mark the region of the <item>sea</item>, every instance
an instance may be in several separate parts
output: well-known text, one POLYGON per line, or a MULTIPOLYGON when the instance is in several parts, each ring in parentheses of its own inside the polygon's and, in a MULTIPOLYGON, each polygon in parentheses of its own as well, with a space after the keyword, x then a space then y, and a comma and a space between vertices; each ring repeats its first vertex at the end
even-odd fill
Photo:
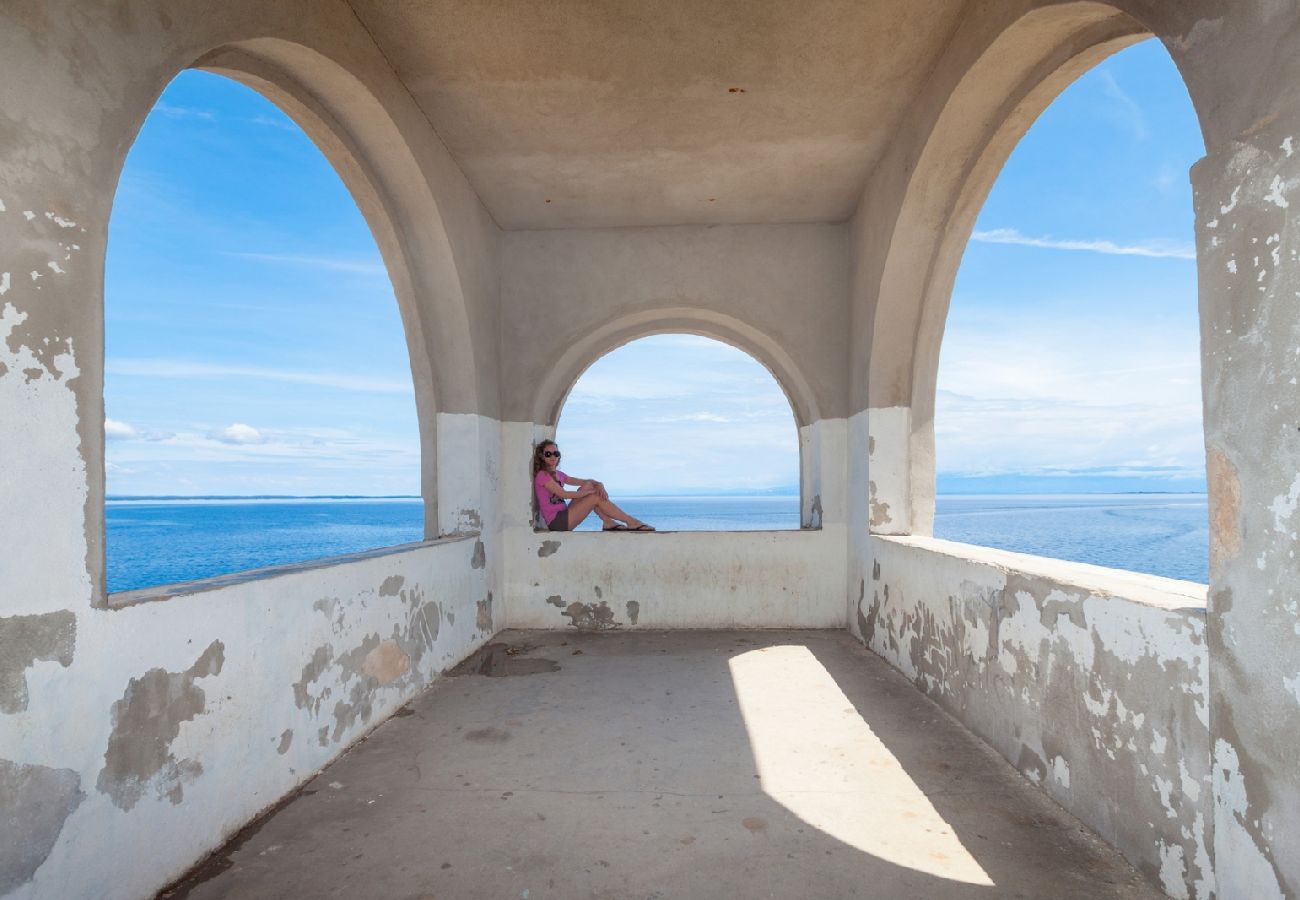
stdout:
MULTIPOLYGON (((111 498, 106 504, 107 589, 111 592, 127 591, 412 542, 422 538, 423 504, 419 498, 111 498)), ((942 495, 937 498, 934 534, 939 538, 1204 583, 1208 582, 1208 514, 1205 494, 1144 494, 1004 495, 942 495)), ((789 496, 617 497, 624 509, 664 531, 751 530, 798 529, 798 498, 789 496)), ((600 522, 593 517, 578 530, 596 530, 600 522)))

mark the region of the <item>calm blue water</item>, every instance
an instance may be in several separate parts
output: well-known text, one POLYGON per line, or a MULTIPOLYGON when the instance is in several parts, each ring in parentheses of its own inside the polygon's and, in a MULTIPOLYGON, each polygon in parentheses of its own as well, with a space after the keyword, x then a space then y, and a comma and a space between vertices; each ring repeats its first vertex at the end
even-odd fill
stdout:
POLYGON ((239 500, 109 501, 106 505, 106 563, 107 591, 114 592, 186 581, 262 567, 297 562, 422 540, 423 536, 423 500, 416 499, 351 500, 239 500))
MULTIPOLYGON (((419 499, 293 500, 110 500, 106 506, 107 580, 110 593, 416 541, 422 539, 423 505, 419 499)), ((940 496, 937 503, 934 535, 946 539, 1202 582, 1208 581, 1208 531, 1205 495, 1061 495, 1055 496, 940 496)), ((619 501, 628 512, 664 530, 740 530, 798 528, 798 499, 793 497, 641 497, 619 501)), ((598 529, 600 521, 592 516, 579 530, 598 529)))
POLYGON ((1204 583, 1208 583, 1208 508, 1205 494, 1093 494, 1085 495, 1015 496, 938 496, 933 535, 944 539, 1204 583))

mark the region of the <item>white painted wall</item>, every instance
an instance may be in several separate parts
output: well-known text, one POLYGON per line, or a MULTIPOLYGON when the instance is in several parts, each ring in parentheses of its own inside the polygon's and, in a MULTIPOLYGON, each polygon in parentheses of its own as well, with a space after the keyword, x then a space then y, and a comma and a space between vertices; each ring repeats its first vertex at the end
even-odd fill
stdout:
POLYGON ((547 428, 526 422, 507 422, 502 427, 501 497, 505 567, 503 589, 508 627, 553 629, 592 625, 591 616, 598 612, 607 628, 845 627, 844 591, 846 550, 844 492, 847 422, 840 420, 821 420, 801 429, 805 505, 820 494, 821 528, 786 531, 639 533, 536 532, 532 523, 530 463, 534 441, 550 435, 547 428))
POLYGON ((1208 651, 1205 640, 1206 586, 1192 583, 920 537, 871 536, 865 576, 853 588, 860 600, 853 625, 865 642, 1064 806, 1177 897, 1209 898, 1214 885, 1207 836, 1211 796, 1208 695, 1208 651))
MULTIPOLYGON (((475 563, 477 538, 467 537, 372 553, 343 563, 288 567, 206 591, 117 609, 79 609, 75 657, 69 665, 43 660, 25 669, 29 699, 24 711, 8 716, 0 735, 0 758, 74 771, 82 794, 45 863, 10 898, 137 898, 151 895, 311 775, 485 641, 497 628, 487 597, 486 570, 475 563), (219 670, 192 679, 203 696, 201 712, 182 722, 166 748, 170 761, 157 772, 126 784, 100 783, 114 735, 115 717, 143 678, 186 672, 205 654, 220 659, 219 670)), ((147 742, 152 732, 167 733, 167 702, 151 720, 135 723, 128 740, 147 742)))

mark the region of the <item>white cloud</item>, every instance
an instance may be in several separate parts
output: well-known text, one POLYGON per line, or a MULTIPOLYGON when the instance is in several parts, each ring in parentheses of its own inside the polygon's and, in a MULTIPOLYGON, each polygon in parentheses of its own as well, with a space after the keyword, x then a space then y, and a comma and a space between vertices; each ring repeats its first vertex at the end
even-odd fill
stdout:
POLYGON ((105 436, 107 440, 130 440, 138 438, 139 434, 135 428, 127 423, 105 418, 105 436))
POLYGON ((387 270, 381 259, 350 259, 337 257, 228 251, 224 255, 266 263, 296 266, 331 271, 387 276, 387 270))
POLYGON ((1023 235, 1015 229, 1001 228, 973 232, 971 240, 984 243, 1017 245, 1050 249, 1091 252, 1100 254, 1196 260, 1196 249, 1190 244, 1164 240, 1153 240, 1137 244, 1123 245, 1107 240, 1086 240, 1056 239, 1048 237, 1032 237, 1023 235))
POLYGON ((252 124, 293 132, 299 130, 292 122, 276 118, 266 115, 258 115, 247 120, 252 124))
POLYGON ((176 379, 213 379, 242 378, 297 383, 350 391, 401 394, 413 394, 413 384, 408 380, 375 378, 356 375, 271 368, 267 367, 214 364, 166 359, 128 358, 108 361, 105 372, 115 375, 176 379))
POLYGON ((181 119, 200 119, 210 121, 214 121, 216 117, 212 111, 203 109, 172 105, 160 100, 154 106, 150 113, 156 113, 170 118, 181 119))
POLYGON ((1121 88, 1111 71, 1103 69, 1099 72, 1103 80, 1105 93, 1117 103, 1111 110, 1115 116, 1130 127, 1138 140, 1146 140, 1149 136, 1149 131, 1143 111, 1139 104, 1121 88))
POLYGON ((1164 317, 1089 320, 1086 309, 1067 317, 1042 310, 1006 310, 980 318, 973 326, 962 317, 950 320, 942 350, 935 415, 937 469, 947 474, 1094 474, 1099 470, 1129 470, 1149 475, 1158 469, 1193 478, 1204 471, 1198 341, 1192 311, 1179 320, 1164 317))
POLYGON ((222 442, 240 445, 262 443, 262 436, 257 429, 243 423, 234 423, 217 433, 214 437, 222 442))

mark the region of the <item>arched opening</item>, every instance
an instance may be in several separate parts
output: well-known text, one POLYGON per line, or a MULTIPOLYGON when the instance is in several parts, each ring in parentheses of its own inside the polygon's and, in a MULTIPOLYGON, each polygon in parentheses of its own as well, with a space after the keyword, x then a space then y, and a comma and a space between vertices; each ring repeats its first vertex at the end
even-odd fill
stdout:
MULTIPOLYGON (((794 529, 800 526, 800 439, 790 400, 770 371, 750 354, 719 340, 692 334, 671 333, 642 337, 617 346, 586 367, 565 395, 555 435, 564 453, 564 471, 575 477, 598 477, 624 509, 664 530, 751 530, 794 529)), ((579 530, 600 528, 600 522, 592 515, 579 530)))
POLYGON ((1108 57, 1062 91, 1015 146, 988 194, 962 258, 944 324, 934 414, 937 537, 1205 583, 1208 579, 1208 542, 1192 202, 1187 170, 1205 153, 1198 122, 1181 77, 1160 42, 1149 40, 1108 57))
POLYGON ((164 91, 139 134, 124 167, 110 225, 105 294, 106 527, 107 591, 125 591, 419 540, 425 535, 420 429, 406 331, 383 258, 365 218, 323 151, 287 114, 254 90, 215 74, 186 70, 164 91))

